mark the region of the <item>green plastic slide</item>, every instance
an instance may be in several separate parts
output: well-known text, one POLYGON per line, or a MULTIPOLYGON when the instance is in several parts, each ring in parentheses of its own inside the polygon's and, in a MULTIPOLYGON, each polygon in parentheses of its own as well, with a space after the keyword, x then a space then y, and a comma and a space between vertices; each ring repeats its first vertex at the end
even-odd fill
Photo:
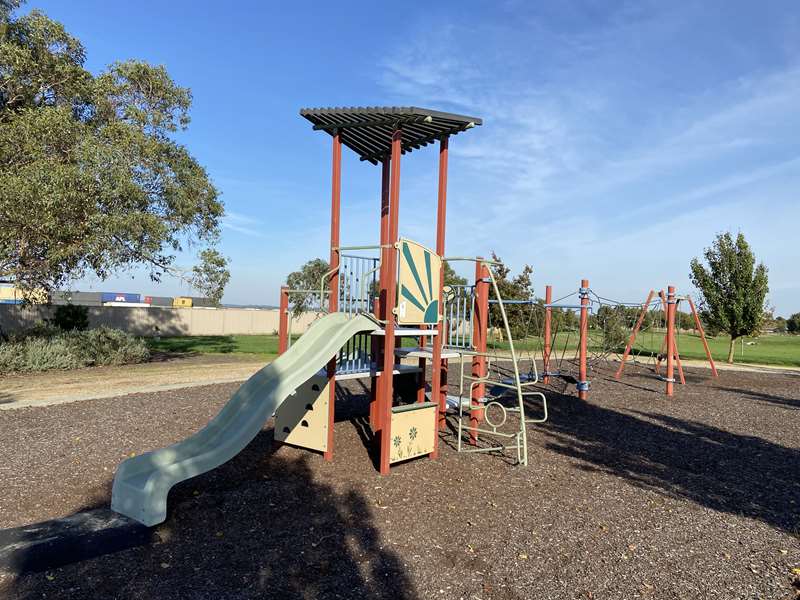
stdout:
POLYGON ((188 438, 170 446, 125 460, 118 468, 113 483, 111 509, 150 527, 166 520, 167 494, 175 484, 213 469, 234 457, 254 439, 265 423, 284 401, 290 401, 295 390, 327 364, 347 341, 357 333, 375 331, 379 325, 362 315, 351 317, 343 313, 333 313, 319 320, 282 355, 256 373, 241 386, 217 415, 202 429, 188 438))

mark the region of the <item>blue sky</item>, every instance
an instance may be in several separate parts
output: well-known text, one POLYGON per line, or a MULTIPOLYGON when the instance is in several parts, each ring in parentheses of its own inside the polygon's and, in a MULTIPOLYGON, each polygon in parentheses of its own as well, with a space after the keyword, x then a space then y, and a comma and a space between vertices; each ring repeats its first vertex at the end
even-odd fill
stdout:
MULTIPOLYGON (((233 303, 274 303, 285 275, 309 258, 328 255, 330 184, 330 139, 297 115, 300 107, 346 105, 416 105, 483 117, 485 125, 455 137, 451 143, 447 254, 485 255, 494 250, 515 269, 531 263, 537 292, 552 282, 557 296, 576 289, 583 276, 600 295, 631 301, 671 282, 689 292, 688 264, 721 230, 743 231, 770 271, 771 302, 781 315, 800 310, 798 227, 800 218, 800 5, 795 0, 676 2, 406 2, 401 13, 383 14, 375 3, 158 2, 116 3, 73 0, 28 2, 65 24, 88 48, 88 67, 95 72, 116 59, 135 58, 165 64, 175 80, 193 91, 192 123, 181 139, 208 170, 227 207, 221 249, 231 260, 232 279, 223 300, 233 303)), ((346 151, 343 172, 342 244, 376 243, 380 171, 346 151)), ((435 233, 436 152, 430 150, 403 157, 400 234, 432 245, 435 233)), ((166 281, 157 287, 134 273, 106 282, 87 281, 81 287, 168 294, 189 292, 181 282, 166 281)))

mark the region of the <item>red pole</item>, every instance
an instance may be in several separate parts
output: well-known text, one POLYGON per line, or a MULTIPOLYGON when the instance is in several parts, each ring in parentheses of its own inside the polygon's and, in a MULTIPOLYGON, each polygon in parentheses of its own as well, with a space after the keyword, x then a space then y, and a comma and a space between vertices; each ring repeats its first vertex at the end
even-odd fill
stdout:
MULTIPOLYGON (((369 422, 373 432, 380 430, 379 421, 380 413, 379 409, 380 403, 378 399, 380 390, 378 383, 378 379, 377 374, 371 377, 370 402, 369 422)), ((371 336, 370 344, 371 364, 375 366, 375 371, 383 359, 380 350, 381 336, 371 336)), ((376 319, 380 319, 380 299, 375 297, 373 308, 373 313, 376 319)))
POLYGON ((383 310, 387 316, 385 326, 383 369, 380 384, 382 391, 381 397, 380 464, 380 474, 388 474, 391 438, 391 414, 393 394, 394 347, 395 343, 395 320, 392 310, 395 304, 396 288, 396 253, 394 245, 397 241, 398 229, 399 203, 400 163, 402 137, 402 131, 398 129, 392 133, 392 146, 390 186, 390 205, 388 229, 389 235, 387 242, 391 247, 382 248, 382 283, 385 287, 382 291, 382 298, 387 298, 383 310))
MULTIPOLYGON (((384 245, 388 244, 389 234, 390 196, 390 159, 387 155, 381 163, 381 193, 380 216, 380 228, 381 260, 384 258, 384 245)), ((374 402, 373 415, 371 421, 373 431, 376 435, 380 431, 382 422, 383 388, 377 376, 372 378, 374 402)), ((382 264, 379 273, 379 284, 378 297, 375 301, 375 315, 378 320, 386 320, 385 271, 382 264)), ((382 336, 371 336, 371 344, 375 346, 374 352, 376 372, 383 363, 383 355, 385 348, 385 341, 382 336)))
POLYGON ((279 309, 279 339, 278 354, 281 355, 288 349, 288 286, 281 286, 280 290, 279 309))
POLYGON ((691 309, 697 331, 698 331, 708 360, 710 365, 713 377, 718 377, 718 373, 716 369, 714 361, 709 348, 705 334, 695 306, 691 297, 687 296, 688 301, 691 309))
MULTIPOLYGON (((473 356, 472 365, 472 376, 479 378, 485 377, 487 373, 486 355, 488 331, 489 274, 487 266, 479 260, 476 264, 475 279, 475 313, 473 319, 473 342, 476 352, 481 353, 473 356)), ((476 445, 478 438, 476 428, 484 419, 484 411, 481 402, 485 395, 485 384, 481 383, 475 386, 472 391, 470 409, 470 445, 476 445)))
POLYGON ((588 400, 588 391, 589 383, 587 379, 587 349, 588 327, 588 315, 589 297, 588 295, 589 281, 585 279, 581 280, 580 301, 580 339, 579 358, 580 362, 579 367, 579 380, 577 386, 579 399, 584 400, 588 400))
MULTIPOLYGON (((441 317, 436 326, 437 334, 432 340, 433 350, 432 363, 431 400, 438 403, 438 430, 444 430, 446 426, 447 372, 447 361, 441 359, 443 339, 445 333, 444 324, 441 317)), ((445 249, 447 180, 448 170, 448 152, 449 140, 448 136, 443 136, 440 141, 437 210, 436 252, 440 257, 444 257, 445 249)), ((442 291, 444 284, 444 268, 442 267, 439 280, 440 315, 442 312, 442 291)), ((435 459, 438 455, 438 436, 435 435, 433 456, 435 459)))
POLYGON ((552 285, 546 285, 545 290, 545 315, 543 337, 544 337, 543 344, 543 384, 549 384, 549 369, 551 349, 551 332, 552 308, 549 306, 552 302, 552 285))
MULTIPOLYGON (((332 140, 332 179, 330 265, 330 269, 338 269, 339 263, 340 227, 341 187, 341 141, 339 132, 335 131, 332 140)), ((333 455, 335 403, 336 393, 335 371, 336 367, 336 356, 328 364, 327 372, 329 383, 329 413, 327 449, 324 453, 324 459, 331 462, 333 455)), ((330 280, 329 313, 338 312, 339 275, 338 270, 334 270, 330 280)))
POLYGON ((666 396, 673 396, 674 372, 674 360, 675 334, 674 330, 675 308, 675 286, 668 286, 667 297, 667 341, 666 339, 667 355, 666 386, 666 396))
POLYGON ((635 342, 638 332, 642 325, 652 298, 655 294, 654 290, 650 290, 630 336, 622 357, 620 365, 615 375, 615 379, 619 379, 622 375, 625 363, 632 349, 632 347, 635 342))

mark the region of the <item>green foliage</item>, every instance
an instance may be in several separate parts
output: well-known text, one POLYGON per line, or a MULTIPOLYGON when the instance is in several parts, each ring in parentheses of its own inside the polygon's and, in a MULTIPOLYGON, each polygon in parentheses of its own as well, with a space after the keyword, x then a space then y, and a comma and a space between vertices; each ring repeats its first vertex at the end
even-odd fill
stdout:
POLYGON ((467 285, 467 279, 457 274, 450 264, 447 262, 443 262, 444 286, 463 286, 467 285))
POLYGON ((103 327, 86 331, 73 330, 65 332, 46 327, 39 327, 21 336, 15 336, 10 341, 0 344, 0 373, 35 371, 45 371, 55 369, 75 369, 89 366, 118 365, 144 362, 149 359, 149 351, 144 341, 120 330, 103 327))
POLYGON ((214 306, 219 306, 226 286, 230 278, 230 272, 227 268, 227 260, 214 249, 205 249, 200 254, 201 264, 194 267, 191 279, 191 284, 195 289, 202 290, 211 301, 214 306))
POLYGON ((690 264, 692 283, 701 291, 702 297, 701 305, 703 318, 711 330, 725 332, 731 337, 728 362, 733 362, 734 342, 738 337, 759 334, 766 308, 765 304, 768 287, 767 268, 760 262, 757 266, 755 256, 743 234, 739 233, 735 240, 730 232, 718 235, 711 247, 704 251, 706 267, 696 257, 690 264))
MULTIPOLYGON (((496 254, 492 252, 492 259, 502 264, 492 266, 493 272, 501 298, 505 300, 532 300, 533 294, 532 275, 533 271, 532 267, 526 264, 520 273, 512 278, 510 268, 504 265, 501 260, 496 254)), ((505 308, 512 336, 516 340, 533 331, 528 331, 528 326, 531 322, 533 306, 528 305, 507 305, 505 308)), ((493 327, 504 327, 499 305, 491 304, 489 309, 490 315, 490 322, 493 327)), ((490 290, 490 298, 494 298, 494 293, 490 290)))
POLYGON ((322 279, 330 269, 329 263, 321 258, 316 258, 305 263, 300 269, 289 274, 287 278, 286 283, 290 290, 308 290, 302 293, 294 293, 290 296, 290 300, 293 304, 293 316, 298 316, 306 310, 317 308, 324 299, 320 300, 320 286, 322 279))
POLYGON ((786 319, 786 330, 790 333, 800 333, 800 312, 791 315, 787 321, 786 319))
MULTIPOLYGON (((174 254, 188 245, 212 246, 217 242, 223 207, 203 167, 171 135, 189 125, 190 90, 175 85, 164 67, 133 60, 115 63, 96 76, 84 68, 86 52, 79 40, 38 10, 27 15, 0 21, 0 223, 0 276, 13 278, 21 288, 51 290, 91 272, 102 279, 117 271, 144 264, 154 282, 173 269, 174 254)), ((215 252, 202 252, 199 260, 211 262, 212 283, 219 287, 221 257, 215 252)), ((18 4, 13 0, 4 0, 2 7, 6 14, 18 4)), ((222 296, 218 291, 199 290, 213 296, 222 296)))
POLYGON ((85 330, 89 328, 88 307, 77 305, 68 304, 58 306, 55 311, 53 319, 51 321, 52 325, 63 331, 81 330, 85 330))

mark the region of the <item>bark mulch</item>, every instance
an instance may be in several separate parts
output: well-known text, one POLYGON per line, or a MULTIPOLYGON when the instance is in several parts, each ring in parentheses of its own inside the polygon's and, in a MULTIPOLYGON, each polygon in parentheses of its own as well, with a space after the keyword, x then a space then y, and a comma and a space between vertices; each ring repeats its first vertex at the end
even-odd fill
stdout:
MULTIPOLYGON (((524 469, 495 454, 456 454, 451 432, 443 440, 440 460, 414 460, 396 467, 388 478, 378 477, 367 450, 366 399, 358 381, 341 388, 337 411, 335 462, 290 446, 273 449, 270 424, 240 456, 214 471, 177 486, 170 496, 168 521, 157 528, 155 543, 52 570, 18 577, 0 574, 0 598, 463 598, 467 599, 590 598, 800 598, 800 525, 800 377, 728 371, 712 382, 703 371, 688 371, 689 385, 677 387, 673 400, 662 395, 663 383, 642 369, 617 382, 596 371, 588 403, 550 389, 550 422, 529 428, 530 466, 524 469)), ((108 505, 113 470, 123 458, 177 441, 206 423, 236 389, 236 384, 218 385, 0 412, 0 527, 10 527, 108 505)))

